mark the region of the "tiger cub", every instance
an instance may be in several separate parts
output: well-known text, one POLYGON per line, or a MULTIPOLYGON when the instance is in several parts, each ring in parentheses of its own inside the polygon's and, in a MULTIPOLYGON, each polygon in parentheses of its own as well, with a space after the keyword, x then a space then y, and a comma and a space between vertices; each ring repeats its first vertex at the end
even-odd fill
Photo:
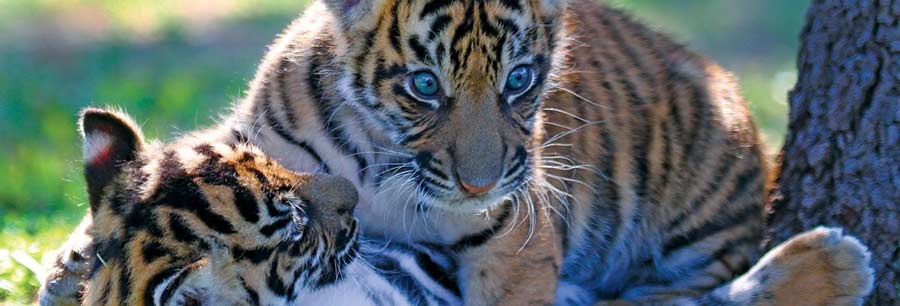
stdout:
MULTIPOLYGON (((88 108, 83 114, 81 124, 84 137, 85 170, 94 218, 93 227, 80 230, 98 246, 82 296, 72 296, 71 304, 84 297, 84 305, 360 305, 462 305, 461 292, 456 283, 456 263, 447 248, 429 244, 407 244, 374 238, 357 239, 354 221, 348 217, 355 201, 355 190, 341 179, 324 176, 296 175, 282 168, 252 146, 241 144, 229 145, 202 143, 190 137, 167 146, 145 143, 138 128, 122 113, 88 108)), ((853 258, 867 256, 853 251, 862 249, 855 240, 842 238, 838 230, 820 229, 796 237, 771 251, 745 275, 703 297, 704 305, 736 305, 761 304, 780 292, 762 290, 753 284, 765 281, 773 288, 791 288, 798 279, 810 290, 826 285, 812 273, 806 277, 784 274, 785 266, 801 266, 803 271, 817 269, 817 256, 852 267, 853 258)), ((840 278, 846 282, 861 282, 850 272, 840 278)), ((65 304, 44 299, 41 304, 65 304)))
POLYGON ((85 174, 93 223, 88 233, 96 244, 93 263, 86 279, 83 305, 289 305, 301 293, 331 284, 339 279, 339 272, 356 254, 357 225, 352 213, 357 200, 355 188, 344 179, 329 176, 296 174, 283 168, 252 146, 241 144, 225 145, 187 138, 169 145, 144 142, 141 132, 127 116, 113 111, 87 108, 81 115, 81 128, 84 138, 85 174))

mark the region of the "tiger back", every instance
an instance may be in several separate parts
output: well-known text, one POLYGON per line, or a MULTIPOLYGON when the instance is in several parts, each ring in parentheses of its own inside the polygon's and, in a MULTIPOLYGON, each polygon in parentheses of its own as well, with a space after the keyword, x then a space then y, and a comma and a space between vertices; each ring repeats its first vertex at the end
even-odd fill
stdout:
POLYGON ((126 115, 106 110, 88 109, 83 112, 81 123, 84 140, 85 175, 89 193, 93 223, 89 232, 96 245, 93 263, 85 284, 84 305, 288 305, 302 290, 309 290, 335 282, 339 271, 356 253, 357 226, 352 214, 357 199, 354 187, 338 177, 296 174, 285 169, 250 145, 207 143, 188 137, 169 145, 145 143, 139 130, 126 115))

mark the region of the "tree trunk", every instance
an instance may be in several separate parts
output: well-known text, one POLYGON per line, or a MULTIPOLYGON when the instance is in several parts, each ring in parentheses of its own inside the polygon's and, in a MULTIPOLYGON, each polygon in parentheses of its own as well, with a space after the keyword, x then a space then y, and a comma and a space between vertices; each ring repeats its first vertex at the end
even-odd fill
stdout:
POLYGON ((798 60, 799 80, 790 94, 790 116, 789 133, 781 153, 782 164, 769 214, 770 246, 804 230, 820 225, 842 226, 847 232, 860 238, 871 250, 876 284, 866 305, 900 305, 900 0, 814 0, 811 5, 801 37, 802 42, 798 60))

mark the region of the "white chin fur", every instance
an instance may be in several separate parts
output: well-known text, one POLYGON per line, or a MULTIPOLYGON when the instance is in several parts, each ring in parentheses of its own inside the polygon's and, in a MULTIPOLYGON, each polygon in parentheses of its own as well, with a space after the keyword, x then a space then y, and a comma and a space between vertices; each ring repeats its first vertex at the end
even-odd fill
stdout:
POLYGON ((485 214, 491 203, 487 203, 483 200, 474 200, 449 206, 431 199, 427 199, 416 192, 412 184, 400 178, 391 177, 386 179, 379 190, 368 190, 361 193, 375 196, 361 198, 359 205, 355 211, 355 216, 359 219, 363 233, 408 241, 423 241, 439 243, 451 243, 465 236, 489 227, 491 223, 485 214), (424 209, 417 209, 417 205, 425 205, 424 209))

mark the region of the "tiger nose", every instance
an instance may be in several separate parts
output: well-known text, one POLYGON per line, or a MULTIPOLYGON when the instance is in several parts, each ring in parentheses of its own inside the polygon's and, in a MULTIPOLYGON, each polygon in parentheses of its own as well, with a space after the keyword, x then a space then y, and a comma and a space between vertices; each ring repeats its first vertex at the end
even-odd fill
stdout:
POLYGON ((497 184, 498 180, 496 180, 484 185, 475 185, 468 183, 464 181, 461 181, 460 184, 463 190, 467 193, 473 195, 478 195, 486 193, 493 189, 497 184))

